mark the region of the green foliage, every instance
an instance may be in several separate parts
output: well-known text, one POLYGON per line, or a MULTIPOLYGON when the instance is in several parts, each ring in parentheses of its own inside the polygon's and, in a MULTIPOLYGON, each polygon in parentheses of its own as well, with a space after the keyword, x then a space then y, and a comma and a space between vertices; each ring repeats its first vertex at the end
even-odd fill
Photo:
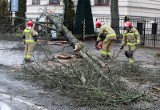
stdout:
POLYGON ((154 57, 155 56, 156 57, 160 57, 160 53, 155 53, 154 57))
MULTIPOLYGON (((130 90, 126 89, 126 88, 125 84, 119 81, 118 80, 120 76, 115 76, 117 75, 116 71, 111 68, 107 68, 107 69, 108 70, 104 71, 104 75, 100 74, 99 72, 94 70, 94 65, 90 64, 89 63, 85 61, 80 61, 82 62, 76 62, 73 64, 71 63, 66 65, 61 63, 63 66, 54 65, 53 63, 52 67, 49 67, 51 70, 46 70, 47 67, 43 67, 37 66, 38 68, 34 67, 30 68, 31 67, 24 67, 24 69, 26 69, 27 78, 28 78, 30 74, 32 76, 34 80, 38 81, 39 80, 44 81, 46 87, 53 88, 57 88, 62 90, 64 94, 74 98, 74 100, 73 104, 79 106, 79 105, 84 106, 90 106, 92 107, 99 106, 103 105, 104 107, 113 106, 119 106, 124 104, 128 105, 133 102, 139 101, 139 100, 143 99, 143 94, 141 94, 131 89, 130 90), (108 80, 103 76, 105 75, 109 76, 109 80, 108 80), (82 79, 82 75, 85 79, 85 83, 83 83, 82 79)), ((57 64, 58 63, 56 59, 53 59, 52 63, 53 62, 57 64)), ((123 70, 120 71, 123 72, 123 70)))
POLYGON ((82 26, 83 28, 82 24, 84 19, 85 19, 85 34, 94 34, 94 29, 93 20, 91 8, 90 0, 78 0, 77 9, 75 18, 74 31, 75 34, 82 34, 82 26))
POLYGON ((8 8, 9 7, 8 0, 0 0, 0 15, 7 16, 11 15, 10 14, 8 8))

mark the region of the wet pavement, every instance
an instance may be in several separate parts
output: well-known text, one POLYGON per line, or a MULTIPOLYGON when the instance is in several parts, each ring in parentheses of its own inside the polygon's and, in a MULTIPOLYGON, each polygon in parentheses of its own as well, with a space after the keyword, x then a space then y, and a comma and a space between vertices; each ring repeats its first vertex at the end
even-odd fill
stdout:
MULTIPOLYGON (((24 62, 23 61, 23 49, 18 50, 18 49, 15 48, 23 47, 23 46, 22 42, 15 41, 17 42, 11 41, 0 41, 0 79, 1 77, 0 84, 0 101, 3 106, 2 107, 7 107, 9 108, 4 110, 10 110, 8 109, 11 108, 11 110, 72 110, 76 109, 75 110, 81 109, 79 110, 85 110, 86 108, 87 107, 83 107, 77 108, 73 106, 70 98, 58 95, 59 90, 53 90, 52 92, 45 90, 43 90, 43 88, 36 84, 28 82, 29 81, 19 80, 14 77, 21 74, 14 71, 15 68, 19 68, 24 62)), ((35 52, 35 54, 39 54, 39 52, 35 52)), ((39 59, 42 56, 38 56, 39 59)), ((2 108, 0 110, 3 110, 2 108)))
MULTIPOLYGON (((144 48, 141 46, 139 46, 137 50, 134 55, 134 56, 136 63, 140 64, 142 67, 153 68, 153 69, 156 68, 160 67, 160 57, 158 58, 155 57, 157 53, 160 53, 160 49, 148 48, 144 48)), ((119 43, 115 43, 112 48, 112 53, 114 57, 115 57, 117 58, 113 60, 119 62, 128 62, 128 60, 125 55, 124 53, 125 51, 125 47, 121 52, 120 50, 121 44, 119 43)), ((95 45, 94 47, 95 41, 88 41, 86 42, 85 43, 85 44, 88 48, 89 50, 92 54, 97 56, 100 57, 99 51, 95 50, 95 45)))
MULTIPOLYGON (((15 77, 13 77, 22 73, 17 73, 13 71, 12 67, 17 68, 23 64, 23 48, 21 50, 15 49, 23 46, 22 42, 16 41, 0 41, 0 79, 1 77, 0 84, 0 107, 2 107, 3 106, 7 108, 4 110, 57 110, 90 110, 89 108, 85 107, 74 107, 72 104, 72 99, 62 96, 58 95, 58 90, 53 90, 53 92, 52 93, 46 90, 43 90, 43 88, 36 84, 27 81, 15 79, 15 77)), ((160 51, 156 49, 140 48, 136 51, 135 57, 136 61, 145 67, 155 69, 153 68, 158 68, 160 63, 160 60, 158 60, 153 56, 158 52, 160 52, 160 51)), ((99 56, 99 51, 95 50, 95 49, 94 45, 95 41, 87 41, 83 43, 88 47, 88 48, 93 55, 99 56)), ((122 51, 118 56, 115 61, 122 61, 127 62, 127 60, 124 54, 124 50, 122 50, 122 51)), ((113 54, 117 54, 120 50, 120 45, 121 44, 117 43, 113 46, 113 54)), ((56 50, 52 53, 56 54, 60 52, 60 51, 63 47, 63 45, 59 46, 55 45, 51 45, 50 48, 54 47, 56 50)), ((73 51, 71 47, 66 47, 66 48, 63 53, 72 53, 73 51)), ((37 57, 43 59, 43 54, 40 55, 39 52, 35 51, 35 56, 39 56, 37 57)))
POLYGON ((0 59, 1 57, 0 61, 0 65, 1 64, 9 66, 12 66, 21 64, 23 59, 23 52, 21 51, 15 51, 14 48, 18 48, 19 46, 20 44, 21 46, 21 42, 9 41, 2 40, 1 42, 0 40, 0 59))
POLYGON ((3 110, 11 110, 11 108, 6 104, 2 102, 0 102, 0 109, 3 110))
MULTIPOLYGON (((12 68, 7 67, 3 65, 1 65, 0 70, 0 78, 1 76, 0 85, 0 101, 1 101, 3 106, 7 107, 7 106, 11 108, 11 110, 79 110, 86 110, 86 107, 82 108, 84 107, 77 108, 72 105, 72 102, 70 98, 63 96, 58 95, 59 91, 57 90, 52 90, 52 92, 45 90, 37 84, 31 83, 27 81, 15 79, 17 78, 13 76, 15 76, 22 73, 19 73, 12 71, 12 68)), ((3 109, 6 110, 10 110, 8 109, 3 109)), ((2 109, 0 109, 0 110, 4 110, 2 109)))

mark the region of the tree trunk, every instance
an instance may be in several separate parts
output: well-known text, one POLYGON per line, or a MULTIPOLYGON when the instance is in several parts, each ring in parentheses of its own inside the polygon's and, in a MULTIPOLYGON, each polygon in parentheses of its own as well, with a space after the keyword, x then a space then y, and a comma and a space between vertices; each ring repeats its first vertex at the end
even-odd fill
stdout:
POLYGON ((90 0, 78 0, 76 12, 75 18, 74 29, 74 34, 79 35, 81 35, 85 33, 86 35, 90 35, 94 34, 94 26, 92 13, 90 0), (83 23, 85 23, 85 26, 86 27, 83 27, 83 23), (85 22, 83 21, 85 20, 85 22))
POLYGON ((79 50, 79 54, 85 59, 89 62, 96 65, 95 69, 98 71, 99 71, 99 69, 98 65, 102 67, 106 66, 104 65, 106 64, 102 62, 104 61, 100 61, 100 59, 95 56, 93 56, 89 51, 88 53, 88 49, 81 43, 83 42, 81 42, 75 38, 72 34, 62 23, 62 22, 59 21, 59 17, 58 16, 50 15, 47 13, 43 13, 50 21, 50 22, 54 24, 57 30, 58 30, 62 33, 69 43, 70 45, 74 47, 75 46, 76 48, 76 45, 79 49, 77 50, 79 50))
POLYGON ((111 26, 115 31, 118 37, 119 35, 120 37, 119 26, 119 11, 118 4, 118 0, 111 0, 111 26))
POLYGON ((67 30, 73 31, 73 20, 75 16, 74 5, 73 1, 71 0, 63 0, 64 6, 64 11, 63 9, 64 13, 63 14, 64 18, 63 16, 64 21, 63 22, 64 26, 65 26, 69 29, 67 30))
MULTIPOLYGON (((44 12, 43 15, 44 15, 48 18, 51 23, 55 25, 56 29, 64 35, 64 36, 68 41, 71 46, 73 46, 77 43, 79 43, 79 42, 72 34, 62 23, 63 23, 60 17, 55 15, 49 15, 49 14, 44 12)), ((51 29, 53 28, 49 27, 47 28, 51 28, 51 29)))

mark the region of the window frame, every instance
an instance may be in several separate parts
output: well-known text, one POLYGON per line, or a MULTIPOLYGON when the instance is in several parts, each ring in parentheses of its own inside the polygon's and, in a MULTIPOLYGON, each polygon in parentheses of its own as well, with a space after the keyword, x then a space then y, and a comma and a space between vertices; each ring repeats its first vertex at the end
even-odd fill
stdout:
POLYGON ((60 1, 59 0, 55 0, 53 1, 58 1, 58 3, 54 3, 52 2, 51 4, 50 0, 49 1, 49 5, 60 5, 60 1))
POLYGON ((32 0, 32 5, 40 5, 40 0, 32 0), (36 1, 38 2, 35 2, 36 1))
POLYGON ((110 0, 106 0, 106 4, 101 3, 101 0, 96 0, 95 0, 95 6, 109 6, 110 2, 110 0), (97 1, 97 4, 96 2, 97 1))

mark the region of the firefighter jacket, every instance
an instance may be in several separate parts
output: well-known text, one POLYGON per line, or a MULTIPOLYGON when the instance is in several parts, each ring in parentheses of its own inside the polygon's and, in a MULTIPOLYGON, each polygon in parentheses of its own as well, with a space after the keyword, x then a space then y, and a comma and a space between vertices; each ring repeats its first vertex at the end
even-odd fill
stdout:
POLYGON ((122 42, 122 46, 128 45, 133 46, 134 46, 140 43, 140 35, 136 28, 133 28, 133 27, 129 30, 124 30, 124 32, 122 42))
POLYGON ((32 29, 28 28, 26 28, 23 32, 23 36, 25 37, 24 40, 26 43, 34 43, 35 41, 34 37, 38 36, 38 33, 32 29))
POLYGON ((97 41, 99 41, 103 38, 100 36, 104 36, 104 39, 116 39, 116 33, 115 32, 110 26, 106 25, 102 25, 99 30, 99 32, 98 36, 97 41))

